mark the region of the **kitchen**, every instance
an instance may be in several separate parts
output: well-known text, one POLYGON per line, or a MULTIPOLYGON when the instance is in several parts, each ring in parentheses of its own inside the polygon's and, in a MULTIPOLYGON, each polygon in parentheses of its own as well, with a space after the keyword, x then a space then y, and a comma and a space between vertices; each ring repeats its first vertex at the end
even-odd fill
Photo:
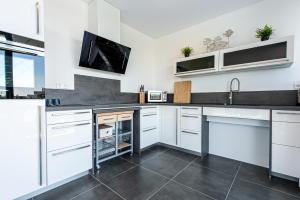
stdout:
POLYGON ((284 3, 278 0, 256 0, 232 1, 226 4, 206 1, 150 3, 141 4, 136 1, 96 0, 91 1, 75 0, 25 0, 2 0, 1 15, 14 17, 0 19, 0 117, 2 130, 0 134, 1 181, 0 199, 300 199, 299 183, 300 173, 299 131, 300 115, 298 91, 300 82, 298 68, 299 29, 288 20, 299 18, 299 1, 291 0, 284 3), (254 36, 258 26, 264 28, 265 24, 273 25, 274 33, 269 40, 261 41, 254 36), (187 15, 182 21, 174 19, 182 6, 198 16, 187 15), (231 37, 222 36, 221 40, 207 40, 223 33, 228 28, 234 30, 231 37), (181 54, 180 50, 187 45, 194 49, 188 58, 181 54), (216 12, 204 13, 205 7, 216 8, 216 12), (227 44, 223 48, 210 50, 216 44, 227 44), (157 16, 151 14, 148 7, 155 8, 157 16), (105 54, 104 64, 98 59, 105 54), (163 18, 166 8, 168 17, 163 18), (202 12, 192 9, 198 7, 202 12))

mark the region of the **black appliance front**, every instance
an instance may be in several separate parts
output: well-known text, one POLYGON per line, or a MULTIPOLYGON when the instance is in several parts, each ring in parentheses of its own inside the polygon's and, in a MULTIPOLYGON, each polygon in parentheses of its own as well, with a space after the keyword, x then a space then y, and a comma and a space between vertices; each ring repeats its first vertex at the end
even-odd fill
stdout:
POLYGON ((96 35, 85 31, 83 41, 80 60, 79 66, 89 68, 123 74, 125 74, 129 57, 131 50, 130 48, 96 35))
MULTIPOLYGON (((15 36, 11 34, 0 32, 0 99, 45 99, 45 92, 44 88, 45 82, 45 78, 44 55, 43 48, 37 46, 33 46, 23 43, 12 41, 15 36)), ((34 40, 28 39, 29 42, 34 40)), ((42 42, 36 41, 40 44, 42 42)))

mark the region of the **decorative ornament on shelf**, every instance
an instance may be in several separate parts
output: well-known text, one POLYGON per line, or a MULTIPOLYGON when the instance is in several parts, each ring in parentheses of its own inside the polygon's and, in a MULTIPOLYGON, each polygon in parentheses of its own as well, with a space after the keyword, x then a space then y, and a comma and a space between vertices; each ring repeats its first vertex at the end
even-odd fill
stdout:
POLYGON ((273 30, 272 26, 266 25, 262 28, 258 28, 256 31, 256 37, 261 39, 261 41, 265 41, 270 39, 270 37, 274 32, 274 28, 273 30))
POLYGON ((188 46, 182 49, 181 50, 182 54, 186 57, 189 57, 193 51, 194 50, 190 47, 188 46))
POLYGON ((230 46, 230 38, 233 34, 235 32, 231 29, 228 29, 224 34, 223 32, 223 36, 227 37, 228 41, 227 39, 228 43, 228 49, 230 46))
POLYGON ((223 41, 222 37, 220 36, 215 37, 215 39, 207 38, 204 39, 203 43, 206 47, 207 48, 207 52, 218 51, 216 50, 226 49, 224 48, 229 47, 229 41, 231 36, 233 35, 234 31, 230 29, 223 34, 223 36, 227 37, 228 41, 223 41))

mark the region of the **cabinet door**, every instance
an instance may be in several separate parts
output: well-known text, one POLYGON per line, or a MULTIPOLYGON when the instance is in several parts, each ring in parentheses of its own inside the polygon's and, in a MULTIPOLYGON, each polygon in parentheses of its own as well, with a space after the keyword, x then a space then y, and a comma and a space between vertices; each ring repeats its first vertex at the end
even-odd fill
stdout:
POLYGON ((282 145, 272 144, 272 171, 278 173, 290 176, 297 178, 300 178, 300 149, 298 148, 286 146, 282 145))
POLYGON ((45 119, 41 109, 45 101, 37 100, 0 100, 0 118, 1 124, 0 139, 0 152, 1 168, 0 172, 1 182, 1 199, 14 199, 39 189, 45 185, 45 166, 46 148, 41 148, 46 146, 44 142, 44 125, 42 126, 41 120, 45 119))
POLYGON ((180 136, 180 147, 184 148, 185 149, 201 153, 201 146, 202 142, 201 133, 194 132, 190 131, 181 131, 180 136))
POLYGON ((178 122, 178 117, 179 107, 169 106, 162 106, 161 109, 162 110, 161 115, 162 115, 161 122, 161 130, 160 141, 163 143, 170 145, 176 146, 178 142, 177 141, 178 125, 177 120, 178 122))
POLYGON ((9 32, 15 34, 35 39, 43 41, 44 39, 44 0, 8 0, 10 1, 5 1, 1 4, 0 8, 0 12, 2 16, 7 16, 0 18, 0 23, 1 31, 9 32))

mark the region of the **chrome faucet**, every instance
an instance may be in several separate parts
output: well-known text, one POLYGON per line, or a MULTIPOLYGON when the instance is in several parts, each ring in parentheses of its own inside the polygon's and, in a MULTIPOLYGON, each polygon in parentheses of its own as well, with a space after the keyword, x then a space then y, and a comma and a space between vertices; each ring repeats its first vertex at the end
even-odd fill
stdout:
POLYGON ((233 78, 231 81, 230 85, 229 100, 229 104, 232 105, 233 103, 233 92, 239 92, 240 90, 240 80, 237 78, 233 78), (238 89, 236 90, 233 89, 233 85, 234 81, 237 81, 238 85, 238 89))

